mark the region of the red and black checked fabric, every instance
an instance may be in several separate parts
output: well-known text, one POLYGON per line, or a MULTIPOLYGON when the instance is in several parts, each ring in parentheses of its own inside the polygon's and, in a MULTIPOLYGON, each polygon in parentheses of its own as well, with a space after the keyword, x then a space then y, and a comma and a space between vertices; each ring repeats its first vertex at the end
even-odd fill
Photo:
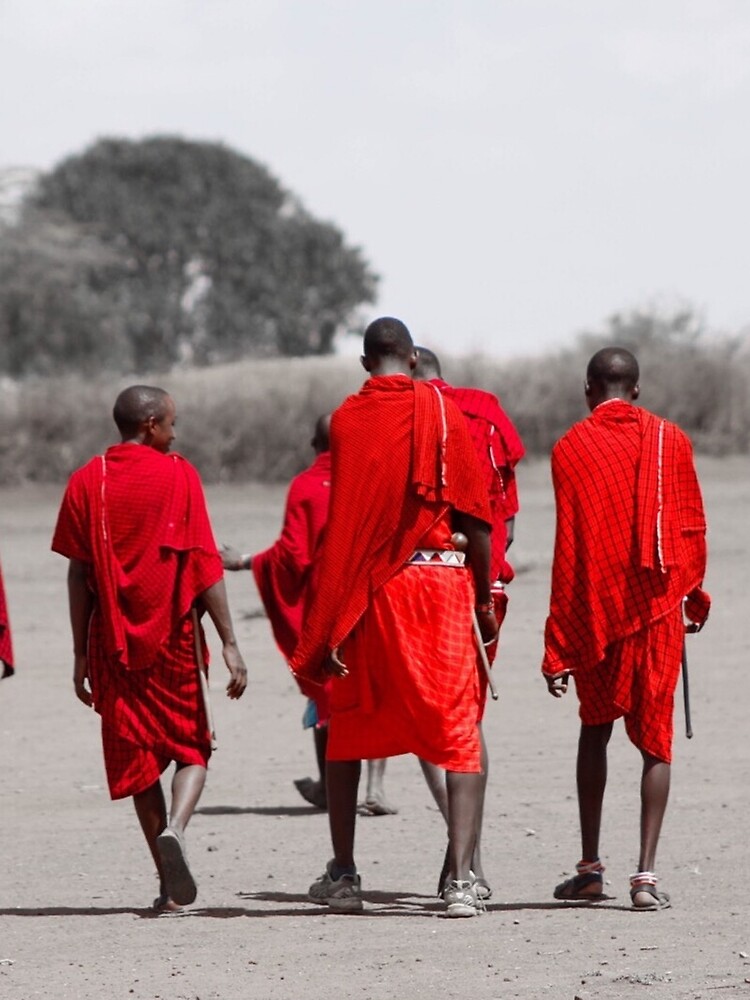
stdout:
POLYGON ((143 445, 121 444, 112 447, 72 475, 63 498, 52 543, 53 551, 91 565, 91 584, 103 613, 104 645, 107 655, 129 670, 149 667, 198 595, 223 577, 222 563, 213 538, 200 480, 196 471, 181 455, 167 455, 143 445))
POLYGON ((252 557, 252 571, 277 644, 287 661, 292 657, 298 641, 312 573, 313 557, 318 548, 327 519, 331 484, 331 457, 329 451, 318 455, 312 465, 292 480, 287 496, 281 534, 273 546, 252 557))
POLYGON ((14 673, 14 662, 11 632, 9 620, 3 579, 1 568, 0 570, 0 661, 2 661, 2 671, 0 678, 9 676, 14 673))
MULTIPOLYGON (((111 797, 117 799, 137 794, 151 786, 171 761, 206 766, 211 753, 207 722, 199 683, 192 618, 188 617, 183 620, 153 663, 146 669, 125 671, 112 664, 102 649, 103 633, 98 609, 92 619, 89 641, 90 680, 96 709, 102 719, 102 740, 106 773, 111 797)), ((201 633, 201 641, 205 655, 207 650, 201 633)))
POLYGON ((493 517, 491 543, 491 579, 509 583, 515 574, 506 559, 507 537, 506 521, 518 512, 519 506, 515 467, 525 454, 524 446, 513 424, 502 408, 496 396, 483 390, 473 388, 455 387, 438 378, 430 381, 448 398, 454 401, 465 417, 487 488, 493 517))
MULTIPOLYGON (((411 752, 447 770, 477 773, 481 768, 477 723, 481 702, 477 657, 472 632, 473 585, 470 570, 436 563, 405 565, 373 594, 369 606, 339 651, 350 672, 345 678, 334 678, 331 687, 331 712, 327 756, 333 760, 388 757, 411 752)), ((451 534, 450 519, 447 513, 421 542, 421 547, 446 547, 451 534)))
POLYGON ((621 399, 600 404, 588 418, 575 425, 556 445, 552 454, 552 472, 556 498, 557 522, 549 615, 545 630, 545 655, 542 669, 546 675, 594 669, 603 659, 609 645, 642 630, 682 603, 682 598, 701 582, 705 569, 705 518, 689 440, 680 429, 621 399))
POLYGON ((624 716, 626 731, 634 746, 669 764, 672 756, 674 696, 681 665, 681 655, 685 631, 680 607, 675 608, 649 627, 612 645, 607 651, 605 660, 592 671, 584 671, 574 674, 579 701, 581 722, 586 725, 602 725, 624 716))
POLYGON ((455 405, 427 383, 414 382, 406 375, 370 377, 358 394, 349 397, 333 415, 331 430, 332 476, 330 509, 313 601, 291 664, 293 672, 302 680, 322 681, 322 664, 328 652, 344 640, 364 612, 373 594, 402 567, 429 529, 449 507, 492 524, 487 492, 464 418, 455 405))

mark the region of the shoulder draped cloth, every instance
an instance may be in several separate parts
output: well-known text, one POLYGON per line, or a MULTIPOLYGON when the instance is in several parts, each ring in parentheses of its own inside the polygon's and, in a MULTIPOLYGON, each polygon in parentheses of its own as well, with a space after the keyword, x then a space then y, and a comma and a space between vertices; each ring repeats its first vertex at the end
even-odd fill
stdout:
POLYGON ((321 682, 325 657, 344 640, 365 611, 372 594, 403 566, 421 539, 448 507, 492 524, 488 498, 464 418, 455 406, 428 383, 413 382, 407 375, 370 377, 359 393, 349 397, 333 415, 331 427, 332 483, 328 523, 323 543, 316 594, 290 667, 300 681, 321 682))

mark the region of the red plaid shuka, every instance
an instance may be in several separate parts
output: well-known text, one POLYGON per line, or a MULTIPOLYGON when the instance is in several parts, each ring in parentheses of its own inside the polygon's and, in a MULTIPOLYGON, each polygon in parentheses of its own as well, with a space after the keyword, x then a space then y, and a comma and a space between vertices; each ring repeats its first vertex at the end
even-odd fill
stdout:
MULTIPOLYGON (((588 418, 578 423, 557 443, 551 455, 557 514, 557 523, 549 616, 546 623, 543 672, 550 677, 569 670, 584 679, 616 654, 616 644, 637 635, 681 607, 683 598, 702 583, 706 563, 705 517, 689 439, 678 427, 620 399, 598 405, 588 418)), ((620 714, 629 711, 625 687, 621 682, 618 697, 620 714)))
POLYGON ((549 616, 546 624, 544 672, 549 675, 591 669, 603 660, 606 649, 612 643, 641 630, 677 606, 687 594, 702 582, 706 562, 705 517, 689 439, 678 427, 624 401, 614 400, 599 405, 588 418, 573 426, 552 450, 552 470, 557 512, 557 523, 549 616))
POLYGON ((147 789, 171 759, 187 763, 206 763, 211 750, 197 679, 194 638, 190 626, 189 612, 196 598, 224 575, 212 534, 199 477, 193 467, 178 455, 165 455, 144 445, 120 444, 109 449, 72 475, 63 499, 52 544, 53 550, 90 566, 89 584, 95 597, 87 651, 94 704, 101 716, 105 761, 113 799, 147 789))
POLYGON ((0 678, 10 676, 14 673, 14 662, 11 633, 4 587, 1 568, 0 570, 0 661, 2 665, 2 673, 0 673, 0 678))
POLYGON ((491 524, 487 495, 465 422, 459 410, 430 385, 399 375, 372 377, 333 414, 331 430, 332 478, 330 511, 313 602, 291 665, 298 679, 319 684, 323 679, 322 664, 329 651, 349 637, 356 648, 348 679, 333 678, 329 755, 338 760, 412 752, 457 770, 478 770, 476 661, 468 618, 456 622, 455 635, 461 653, 453 658, 454 690, 446 693, 443 712, 426 708, 419 675, 426 677, 449 651, 433 647, 426 660, 417 660, 411 638, 420 632, 430 636, 463 600, 464 616, 472 614, 472 588, 468 570, 449 567, 405 567, 407 557, 442 523, 441 547, 448 547, 449 524, 446 518, 452 508, 491 524), (392 627, 399 630, 404 640, 391 642, 383 627, 381 600, 388 604, 390 583, 400 591, 391 603, 392 627), (378 702, 377 691, 401 692, 399 714, 378 702), (465 731, 458 733, 455 723, 455 688, 462 694, 465 731), (414 581, 411 597, 402 597, 401 576, 414 581), (441 606, 437 596, 426 597, 425 580, 445 596, 441 606), (459 576, 464 580, 463 598, 450 596, 459 576), (346 735, 357 732, 356 746, 346 735), (339 739, 337 725, 346 726, 339 739))

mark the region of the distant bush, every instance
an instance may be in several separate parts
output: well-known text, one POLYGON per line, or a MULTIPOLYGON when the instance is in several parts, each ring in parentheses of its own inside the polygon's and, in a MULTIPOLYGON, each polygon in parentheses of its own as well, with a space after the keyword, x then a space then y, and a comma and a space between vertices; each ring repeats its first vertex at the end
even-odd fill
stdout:
MULTIPOLYGON (((230 480, 286 481, 311 461, 310 439, 316 417, 336 407, 348 393, 357 391, 366 376, 354 358, 269 359, 145 376, 141 381, 165 387, 176 399, 178 414, 176 447, 196 464, 207 482, 230 480)), ((116 394, 134 379, 114 376, 65 377, 2 382, 0 398, 0 483, 64 480, 71 471, 117 438, 110 411, 116 394)), ((717 455, 750 451, 750 355, 737 341, 675 343, 662 339, 635 347, 641 366, 642 405, 680 424, 691 437, 697 450, 717 455)), ((500 363, 483 358, 444 359, 444 376, 454 384, 475 385, 496 393, 521 433, 529 454, 545 455, 567 427, 587 414, 582 385, 590 354, 614 340, 584 337, 572 348, 546 357, 500 363)))

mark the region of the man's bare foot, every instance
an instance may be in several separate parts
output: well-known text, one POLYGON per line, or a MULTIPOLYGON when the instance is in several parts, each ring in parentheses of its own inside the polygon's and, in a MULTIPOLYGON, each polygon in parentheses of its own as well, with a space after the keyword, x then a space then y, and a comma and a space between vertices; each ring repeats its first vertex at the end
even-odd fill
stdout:
POLYGON ((158 914, 178 913, 183 912, 183 908, 173 901, 166 893, 162 893, 153 901, 151 909, 158 914))
POLYGON ((398 809, 390 805, 382 795, 370 795, 364 802, 359 804, 357 808, 358 814, 362 816, 375 816, 394 815, 398 813, 398 809))

